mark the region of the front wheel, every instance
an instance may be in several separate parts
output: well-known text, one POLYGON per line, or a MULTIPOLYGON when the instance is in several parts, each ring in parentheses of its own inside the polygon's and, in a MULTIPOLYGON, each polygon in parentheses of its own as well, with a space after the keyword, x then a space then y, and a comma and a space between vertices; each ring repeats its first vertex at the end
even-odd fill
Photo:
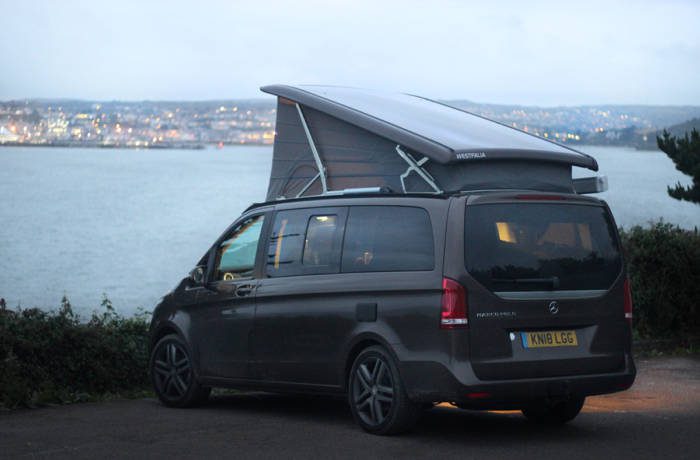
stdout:
POLYGON ((541 401, 534 402, 523 408, 522 413, 530 420, 540 423, 557 425, 566 423, 574 419, 580 413, 585 401, 585 397, 571 397, 569 400, 555 402, 541 401))
POLYGON ((371 433, 382 435, 396 434, 410 429, 415 423, 420 415, 421 406, 409 400, 404 388, 396 365, 391 355, 383 348, 379 346, 371 346, 361 352, 355 360, 349 375, 348 394, 351 411, 356 422, 365 430, 371 433))
POLYGON ((171 407, 190 407, 205 401, 209 395, 211 388, 201 386, 196 380, 193 369, 191 357, 184 341, 178 335, 170 334, 159 340, 152 350, 149 365, 151 378, 155 392, 162 403, 171 407))

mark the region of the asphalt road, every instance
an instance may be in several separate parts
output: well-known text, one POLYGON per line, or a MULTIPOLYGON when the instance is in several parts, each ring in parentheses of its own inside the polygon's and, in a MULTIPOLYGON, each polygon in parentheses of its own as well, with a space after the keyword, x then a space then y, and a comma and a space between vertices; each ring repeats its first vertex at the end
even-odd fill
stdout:
POLYGON ((218 397, 202 408, 177 410, 165 408, 152 399, 91 403, 0 413, 0 458, 200 458, 204 457, 235 458, 497 458, 505 459, 544 458, 570 459, 575 458, 700 458, 700 359, 665 358, 639 361, 638 379, 631 391, 589 399, 578 419, 563 427, 543 427, 529 423, 517 412, 474 412, 443 406, 428 411, 413 432, 396 437, 378 437, 366 434, 356 427, 346 406, 341 401, 253 393, 218 397))

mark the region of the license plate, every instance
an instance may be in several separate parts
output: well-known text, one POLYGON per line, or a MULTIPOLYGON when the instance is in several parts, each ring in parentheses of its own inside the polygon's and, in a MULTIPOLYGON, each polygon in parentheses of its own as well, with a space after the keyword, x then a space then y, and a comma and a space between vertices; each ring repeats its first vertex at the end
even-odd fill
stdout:
POLYGON ((575 331, 571 330, 562 330, 558 331, 547 331, 525 332, 521 332, 522 343, 524 348, 560 347, 571 346, 578 346, 577 336, 575 331))

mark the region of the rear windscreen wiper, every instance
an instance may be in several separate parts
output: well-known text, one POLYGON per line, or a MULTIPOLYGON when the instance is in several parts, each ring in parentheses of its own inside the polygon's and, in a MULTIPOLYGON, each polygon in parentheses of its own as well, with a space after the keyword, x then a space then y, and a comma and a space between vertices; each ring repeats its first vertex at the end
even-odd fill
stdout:
POLYGON ((555 289, 559 288, 560 284, 560 280, 556 275, 551 277, 539 278, 492 278, 492 282, 496 283, 513 284, 542 284, 549 285, 551 289, 555 289))

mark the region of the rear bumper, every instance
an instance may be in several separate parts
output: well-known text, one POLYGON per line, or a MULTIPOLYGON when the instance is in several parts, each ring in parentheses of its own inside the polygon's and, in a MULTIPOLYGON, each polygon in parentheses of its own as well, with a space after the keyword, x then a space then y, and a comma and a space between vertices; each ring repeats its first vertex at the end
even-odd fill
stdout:
MULTIPOLYGON (((611 373, 526 379, 489 381, 480 380, 471 373, 465 376, 463 371, 458 373, 464 377, 459 380, 449 368, 439 362, 403 362, 400 366, 402 378, 410 399, 422 402, 453 402, 465 407, 480 409, 518 409, 530 401, 542 399, 565 399, 572 396, 586 396, 612 393, 625 390, 631 387, 635 379, 636 369, 630 355, 626 355, 624 370, 611 373)), ((465 371, 465 366, 459 370, 465 371)))

